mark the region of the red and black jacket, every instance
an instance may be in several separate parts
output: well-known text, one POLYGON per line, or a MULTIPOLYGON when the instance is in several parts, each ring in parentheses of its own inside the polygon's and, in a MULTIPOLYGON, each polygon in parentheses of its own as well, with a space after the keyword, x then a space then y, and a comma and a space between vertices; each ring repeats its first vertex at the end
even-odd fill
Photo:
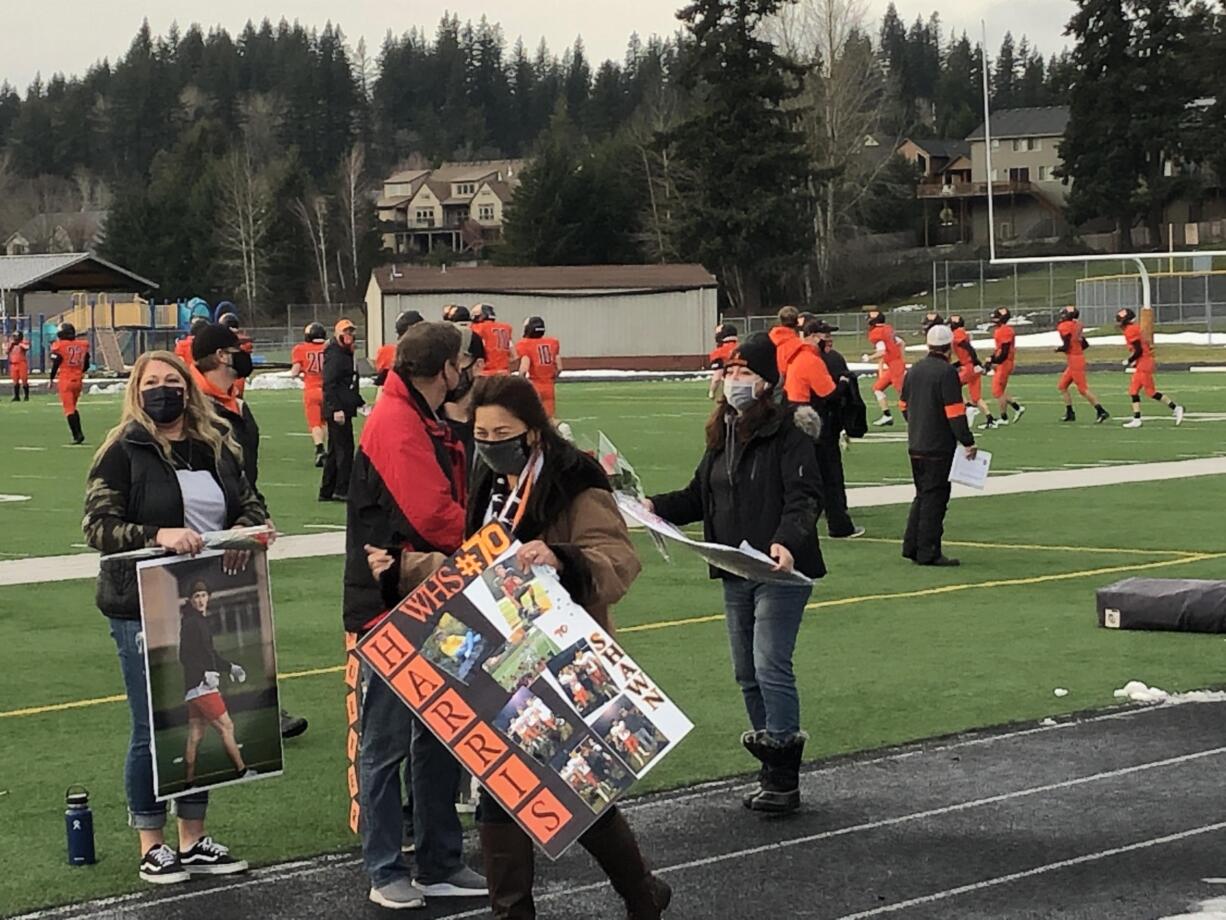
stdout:
POLYGON ((404 378, 393 372, 388 375, 382 393, 365 425, 355 459, 348 494, 346 548, 343 601, 345 630, 361 634, 387 610, 380 585, 371 575, 364 546, 368 544, 396 552, 401 551, 455 553, 465 536, 466 464, 464 448, 444 421, 439 419, 421 396, 404 378))

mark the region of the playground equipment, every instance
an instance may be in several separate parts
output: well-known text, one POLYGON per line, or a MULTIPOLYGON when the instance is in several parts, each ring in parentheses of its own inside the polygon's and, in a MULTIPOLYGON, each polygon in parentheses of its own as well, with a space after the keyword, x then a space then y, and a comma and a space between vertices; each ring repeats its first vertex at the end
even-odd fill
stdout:
MULTIPOLYGON (((71 295, 72 307, 57 314, 0 316, 0 335, 6 338, 12 332, 21 331, 30 345, 31 367, 44 373, 49 365, 48 353, 60 323, 70 322, 80 335, 88 336, 93 367, 120 374, 124 373, 139 354, 150 349, 172 350, 176 339, 186 331, 195 317, 214 318, 214 310, 202 298, 158 304, 136 295, 132 301, 115 302, 105 293, 76 292, 71 295)), ((0 354, 0 366, 5 363, 0 354)))

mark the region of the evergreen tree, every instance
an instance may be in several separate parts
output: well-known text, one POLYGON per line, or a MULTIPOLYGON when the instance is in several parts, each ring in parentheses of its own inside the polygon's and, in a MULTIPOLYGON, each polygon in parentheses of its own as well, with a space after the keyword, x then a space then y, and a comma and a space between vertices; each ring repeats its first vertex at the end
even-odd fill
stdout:
POLYGON ((996 59, 991 82, 991 104, 993 109, 1004 109, 1016 107, 1019 103, 1018 98, 1018 63, 1012 32, 1006 32, 996 59))
POLYGON ((696 0, 677 14, 689 30, 694 46, 681 82, 695 93, 693 115, 661 138, 690 176, 683 189, 684 206, 678 229, 680 251, 718 273, 736 308, 748 315, 761 308, 763 282, 802 266, 811 248, 812 224, 806 199, 807 157, 789 105, 799 94, 799 70, 780 56, 773 45, 759 37, 762 20, 779 10, 782 0, 696 0))
POLYGON ((1077 39, 1071 60, 1077 73, 1070 92, 1070 119, 1062 142, 1060 176, 1073 181, 1068 200, 1069 215, 1075 224, 1101 215, 1114 219, 1121 246, 1132 249, 1131 228, 1134 210, 1131 200, 1140 170, 1138 153, 1132 142, 1131 123, 1135 92, 1135 71, 1130 55, 1131 29, 1124 0, 1081 0, 1067 30, 1077 39))

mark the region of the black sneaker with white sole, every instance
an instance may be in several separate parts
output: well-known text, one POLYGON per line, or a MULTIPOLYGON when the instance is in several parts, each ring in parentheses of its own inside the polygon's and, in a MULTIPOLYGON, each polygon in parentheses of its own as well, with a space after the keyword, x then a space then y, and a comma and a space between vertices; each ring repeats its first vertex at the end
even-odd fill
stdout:
POLYGON ((228 875, 247 871, 248 863, 244 860, 237 860, 230 856, 228 848, 215 842, 210 836, 201 837, 189 850, 178 853, 178 858, 184 870, 193 875, 228 875))
POLYGON ((142 880, 154 884, 173 884, 187 882, 191 876, 183 867, 175 851, 165 844, 159 844, 150 848, 142 857, 139 868, 139 875, 142 880))

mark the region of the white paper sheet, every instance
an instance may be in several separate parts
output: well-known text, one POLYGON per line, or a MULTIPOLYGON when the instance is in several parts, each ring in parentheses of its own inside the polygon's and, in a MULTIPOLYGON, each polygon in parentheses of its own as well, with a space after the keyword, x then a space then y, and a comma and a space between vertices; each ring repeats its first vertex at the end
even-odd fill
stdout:
POLYGON ((959 448, 955 454, 949 475, 948 481, 979 490, 984 490, 991 465, 992 454, 981 449, 977 453, 973 459, 968 459, 964 450, 959 448))

